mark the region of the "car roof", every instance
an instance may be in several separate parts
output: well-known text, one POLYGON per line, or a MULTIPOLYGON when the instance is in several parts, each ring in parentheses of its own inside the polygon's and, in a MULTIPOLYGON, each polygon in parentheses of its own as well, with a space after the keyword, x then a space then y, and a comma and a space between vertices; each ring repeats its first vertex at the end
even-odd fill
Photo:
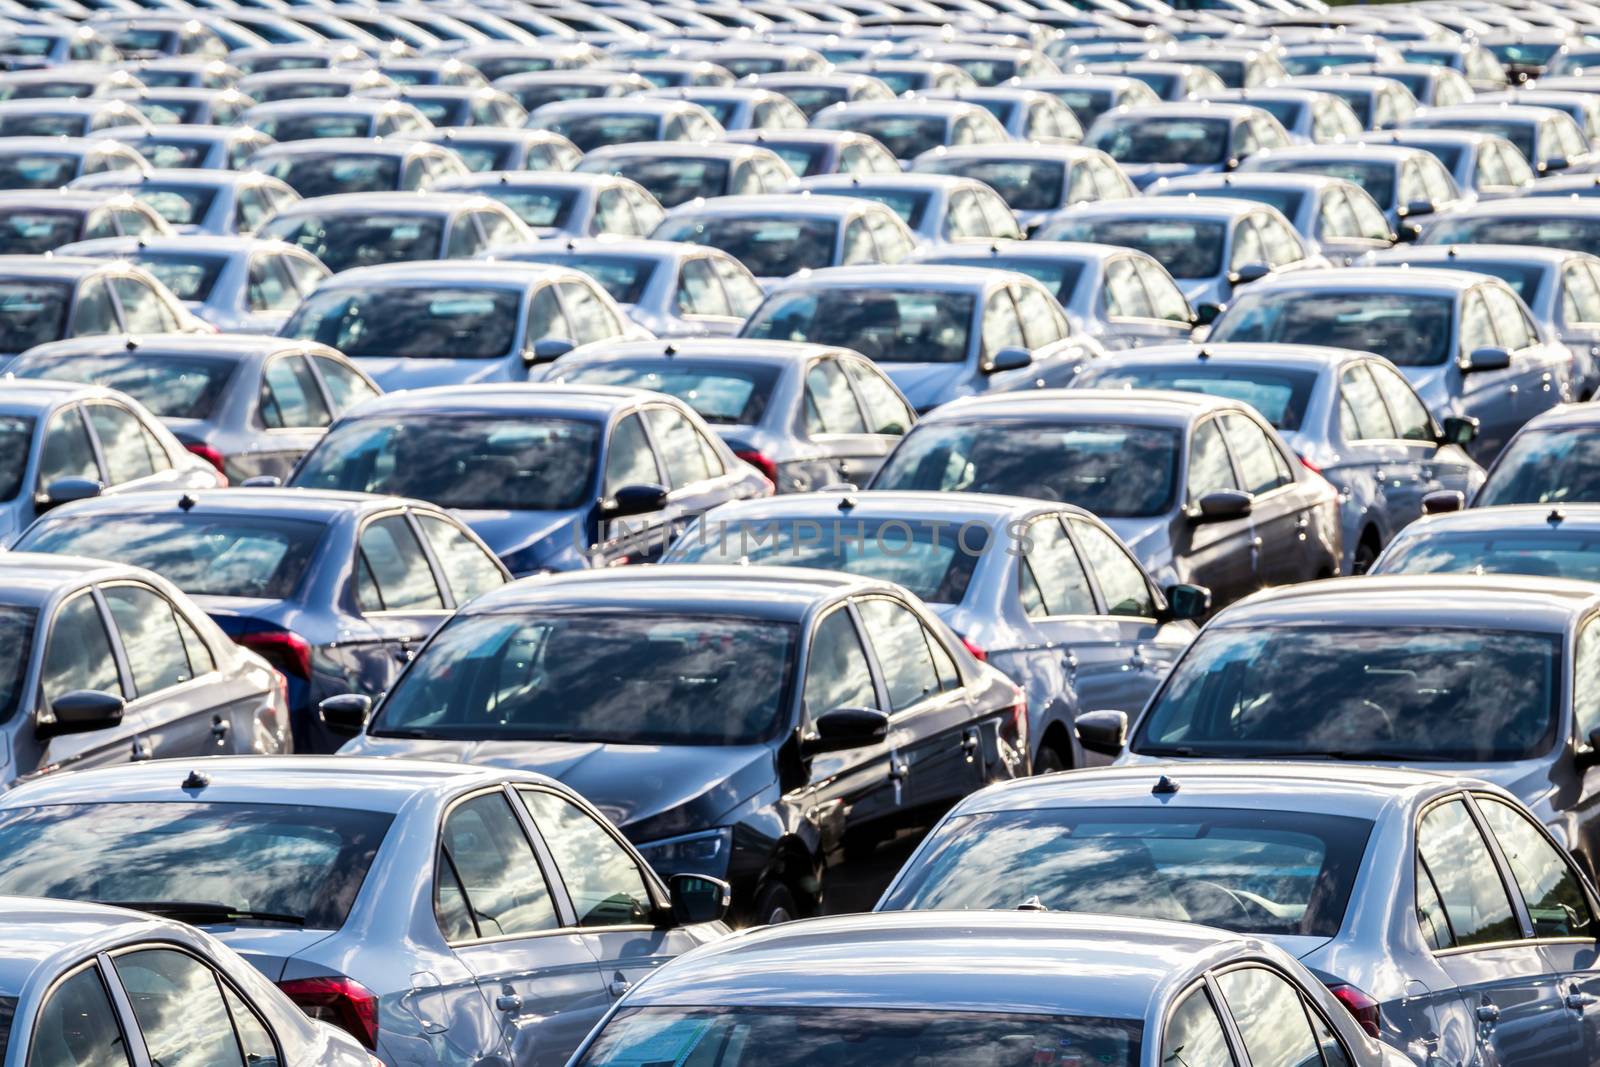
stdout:
POLYGON ((1483 104, 1463 104, 1423 109, 1416 115, 1414 121, 1422 123, 1435 118, 1459 118, 1472 120, 1485 119, 1511 120, 1525 122, 1540 122, 1559 109, 1545 106, 1521 105, 1504 102, 1483 104))
POLYGON ((0 190, 0 215, 10 211, 34 209, 89 211, 115 200, 132 200, 124 191, 109 191, 61 188, 57 189, 25 190, 0 190))
POLYGON ((1116 359, 1089 365, 1084 369, 1091 373, 1098 371, 1113 374, 1122 368, 1153 364, 1170 365, 1258 365, 1302 368, 1319 372, 1336 369, 1355 359, 1376 358, 1372 353, 1357 350, 1301 344, 1261 343, 1181 343, 1141 347, 1120 353, 1116 359))
POLYGON ((1043 511, 1070 513, 1093 519, 1091 513, 1075 505, 1009 495, 944 491, 846 490, 786 494, 731 502, 717 507, 714 517, 724 524, 741 521, 745 515, 759 515, 759 522, 773 519, 822 517, 841 520, 872 518, 987 522, 993 524, 1043 511))
POLYGON ((244 361, 279 352, 326 353, 332 350, 318 343, 266 334, 212 334, 175 333, 127 335, 113 334, 83 336, 45 343, 30 349, 22 355, 27 359, 108 355, 115 353, 135 353, 141 357, 177 355, 199 355, 244 361))
POLYGON ((838 346, 802 342, 725 337, 673 338, 634 341, 601 341, 578 349, 551 365, 551 373, 558 374, 564 366, 586 363, 646 359, 724 361, 733 364, 758 364, 778 366, 798 365, 825 355, 854 354, 852 350, 838 346))
POLYGON ((245 112, 240 121, 252 121, 281 114, 339 114, 352 113, 375 114, 393 109, 402 103, 393 97, 340 96, 336 97, 298 98, 266 102, 254 105, 245 112))
POLYGON ((892 100, 845 101, 831 105, 823 110, 838 115, 868 116, 889 115, 940 116, 951 118, 984 110, 981 104, 966 101, 925 97, 897 97, 892 100))
POLYGON ((359 516, 401 507, 430 507, 420 502, 396 496, 320 489, 234 487, 227 489, 195 489, 116 494, 75 502, 58 514, 79 519, 94 517, 167 514, 178 507, 188 514, 248 515, 328 523, 344 516, 359 516))
POLYGON ((1247 103, 1201 101, 1197 102, 1168 102, 1136 106, 1120 106, 1101 115, 1102 120, 1117 119, 1165 118, 1190 119, 1203 119, 1208 118, 1238 121, 1263 113, 1261 109, 1247 103))
POLYGON ((1564 631, 1569 621, 1600 605, 1600 585, 1572 580, 1527 576, 1425 574, 1369 576, 1334 579, 1264 590, 1223 610, 1209 626, 1217 628, 1258 626, 1269 623, 1292 625, 1312 623, 1322 625, 1361 624, 1391 627, 1402 624, 1426 628, 1468 625, 1484 628, 1548 632, 1564 631))
POLYGON ((1379 265, 1408 262, 1416 263, 1461 261, 1465 263, 1481 262, 1533 264, 1548 267, 1558 267, 1583 254, 1570 249, 1528 245, 1472 244, 1430 245, 1404 244, 1393 248, 1383 249, 1373 254, 1373 263, 1379 265))
POLYGON ((1159 196, 1104 200, 1077 204, 1053 216, 1051 221, 1106 217, 1154 219, 1174 218, 1235 219, 1241 216, 1272 210, 1269 206, 1255 201, 1222 197, 1173 197, 1159 196))
POLYGON ((937 146, 917 157, 917 161, 929 159, 999 159, 1070 163, 1092 156, 1097 157, 1102 153, 1089 145, 1005 142, 996 144, 959 146, 937 146))
POLYGON ((1517 197, 1504 199, 1484 201, 1462 207, 1440 217, 1441 222, 1454 220, 1464 216, 1479 217, 1491 217, 1496 216, 1569 218, 1574 216, 1593 217, 1600 215, 1600 199, 1561 197, 1517 197))
POLYGON ((632 181, 621 176, 598 172, 517 170, 513 171, 486 171, 452 176, 436 182, 430 187, 430 196, 440 192, 456 191, 477 192, 490 188, 503 187, 520 189, 539 188, 601 189, 632 181))
POLYGON ((859 198, 828 196, 808 196, 786 193, 698 198, 688 201, 669 210, 669 217, 673 215, 792 216, 838 218, 867 209, 878 210, 881 206, 875 201, 859 198))
POLYGON ((829 174, 803 179, 802 192, 812 190, 847 190, 853 188, 884 190, 925 191, 949 191, 981 185, 985 189, 990 188, 976 178, 927 172, 903 172, 879 174, 829 174))
POLYGON ((324 138, 279 142, 264 146, 257 152, 260 157, 295 155, 374 155, 404 157, 431 143, 399 137, 383 138, 324 138))
POLYGON ((157 184, 173 186, 224 187, 244 186, 276 181, 269 176, 257 171, 229 170, 214 168, 160 168, 145 172, 132 170, 118 171, 104 171, 88 176, 89 182, 75 187, 88 191, 111 189, 130 192, 132 187, 157 184))
POLYGON ((246 255, 269 250, 289 253, 300 251, 299 246, 275 239, 235 235, 184 234, 160 236, 128 236, 93 239, 71 243, 68 247, 80 256, 98 257, 102 252, 110 256, 135 255, 140 252, 162 253, 166 252, 223 255, 246 255))
POLYGON ((1468 532, 1488 533, 1520 531, 1547 531, 1575 529, 1587 532, 1600 531, 1600 504, 1547 504, 1503 505, 1469 508, 1456 512, 1422 517, 1407 526, 1402 533, 1409 539, 1435 534, 1448 534, 1468 532))
POLYGON ((1485 276, 1463 271, 1391 267, 1355 267, 1284 272, 1267 276, 1251 286, 1253 292, 1271 289, 1375 289, 1406 292, 1459 293, 1488 280, 1485 276))
POLYGON ((461 415, 494 417, 511 415, 569 417, 582 417, 594 422, 606 419, 613 411, 645 399, 674 404, 672 398, 638 389, 592 385, 561 385, 529 382, 486 385, 444 386, 388 393, 364 402, 356 413, 345 417, 391 417, 400 413, 461 415))
POLYGON ((584 162, 610 160, 615 158, 642 157, 651 159, 670 158, 692 158, 743 159, 761 146, 748 143, 725 141, 709 142, 675 141, 671 142, 638 142, 609 145, 596 148, 585 154, 584 162))
POLYGON ((1185 425, 1207 412, 1250 410, 1241 402, 1201 393, 1160 390, 1082 389, 1037 389, 962 398, 933 409, 919 419, 918 426, 946 421, 969 421, 979 417, 1026 418, 1044 421, 1058 420, 1076 422, 1089 418, 1137 424, 1185 425))
POLYGON ((1338 142, 1329 144, 1299 145, 1268 149, 1251 158, 1260 160, 1273 159, 1306 160, 1317 161, 1359 159, 1369 161, 1382 161, 1397 165, 1414 158, 1424 150, 1404 145, 1357 142, 1338 142))
POLYGON ((831 144, 840 145, 862 140, 873 140, 869 135, 850 130, 833 130, 814 128, 756 130, 752 129, 730 131, 722 138, 728 142, 760 145, 773 144, 831 144))
POLYGON ((68 282, 75 282, 95 273, 107 269, 107 261, 100 259, 66 256, 0 255, 0 279, 50 280, 68 282))
POLYGON ((455 194, 431 191, 424 196, 412 191, 396 192, 362 192, 333 194, 295 201, 278 209, 274 218, 314 214, 364 214, 370 212, 389 212, 408 215, 450 215, 466 209, 483 207, 490 203, 487 197, 469 194, 455 194))
POLYGON ((1595 406, 1597 410, 1589 410, 1592 405, 1586 404, 1562 404, 1542 412, 1526 425, 1540 429, 1559 428, 1585 428, 1593 426, 1600 426, 1600 406, 1595 406))
POLYGON ((0 940, 0 994, 12 997, 20 995, 35 970, 58 955, 65 955, 80 945, 100 947, 105 936, 137 935, 142 939, 171 929, 176 925, 149 914, 96 904, 39 897, 0 897, 0 909, 4 914, 5 937, 0 940))
MULTIPOLYGON (((818 286, 839 287, 876 286, 956 291, 982 291, 1008 274, 986 267, 911 263, 895 265, 888 264, 834 267, 816 269, 807 274, 798 274, 774 282, 768 291, 769 296, 780 291, 818 286)), ((838 201, 843 198, 818 198, 838 201)))
POLYGON ((558 118, 565 114, 608 113, 647 113, 667 117, 702 107, 691 101, 675 97, 669 98, 632 96, 581 99, 551 102, 540 106, 533 113, 546 118, 558 118))
POLYGON ((0 138, 0 155, 45 153, 80 154, 105 149, 112 146, 126 149, 127 145, 98 131, 82 137, 59 137, 41 136, 0 138))
POLYGON ((365 285, 417 287, 475 285, 487 287, 523 289, 544 281, 588 276, 558 265, 507 260, 458 260, 398 262, 350 269, 323 279, 318 285, 322 288, 365 285))
MULTIPOLYGON (((19 606, 40 607, 49 601, 55 593, 65 587, 74 587, 88 582, 143 573, 138 568, 97 559, 47 553, 7 552, 0 555, 0 603, 19 606)), ((7 381, 5 390, 10 393, 12 384, 22 384, 7 381)), ((0 404, 0 410, 9 405, 9 398, 0 404)))
POLYGON ((1347 179, 1328 175, 1269 171, 1237 171, 1229 173, 1213 173, 1186 175, 1162 180, 1154 188, 1163 189, 1186 190, 1239 188, 1246 189, 1296 189, 1307 192, 1320 192, 1330 187, 1343 187, 1355 184, 1347 179))

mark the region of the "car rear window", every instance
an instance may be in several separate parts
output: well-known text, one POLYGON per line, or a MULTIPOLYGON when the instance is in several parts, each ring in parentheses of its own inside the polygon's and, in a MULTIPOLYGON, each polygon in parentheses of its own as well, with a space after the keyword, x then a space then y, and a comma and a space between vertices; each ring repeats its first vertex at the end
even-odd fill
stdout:
POLYGON ((664 361, 609 361, 577 365, 565 370, 565 361, 558 362, 550 381, 624 386, 666 393, 680 398, 711 424, 736 425, 753 425, 761 420, 778 375, 777 367, 734 367, 717 363, 694 363, 673 359, 664 361))
POLYGON ((7 369, 21 378, 44 378, 93 384, 116 389, 132 396, 160 418, 204 419, 209 417, 238 364, 228 359, 199 356, 164 356, 141 352, 62 357, 22 357, 7 369))
POLYGON ((1098 388, 1126 388, 1171 390, 1200 393, 1238 400, 1253 407, 1277 429, 1287 431, 1298 429, 1317 378, 1317 372, 1270 368, 1189 365, 1185 366, 1135 366, 1091 368, 1073 382, 1075 386, 1098 388))
POLYGON ((153 274, 181 300, 203 302, 208 299, 227 261, 226 256, 197 255, 185 252, 154 252, 145 250, 126 257, 138 263, 153 274))

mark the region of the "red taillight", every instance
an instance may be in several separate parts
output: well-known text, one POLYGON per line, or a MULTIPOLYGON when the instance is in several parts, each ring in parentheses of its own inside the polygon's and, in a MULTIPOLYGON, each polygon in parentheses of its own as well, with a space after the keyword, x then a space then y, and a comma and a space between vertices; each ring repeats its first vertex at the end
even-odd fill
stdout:
POLYGON ((378 997, 353 979, 338 977, 321 977, 280 981, 277 986, 310 1017, 333 1024, 355 1036, 369 1049, 376 1049, 378 1032, 378 997))
POLYGON ((962 644, 971 655, 976 659, 980 661, 987 661, 987 655, 986 651, 975 644, 968 638, 964 636, 960 638, 962 644))
POLYGON ((201 443, 186 443, 185 447, 187 451, 203 459, 213 466, 223 479, 222 485, 226 487, 228 483, 225 471, 225 459, 220 451, 208 445, 201 443))
POLYGON ((308 642, 298 634, 284 631, 271 631, 241 634, 233 637, 237 643, 259 654, 280 671, 308 681, 311 677, 311 648, 308 642))
POLYGON ((1358 1024, 1369 1036, 1377 1039, 1380 1035, 1380 1015, 1378 1002, 1361 990, 1348 984, 1338 984, 1329 987, 1331 993, 1347 1008, 1358 1024))
POLYGON ((1322 472, 1320 467, 1310 461, 1303 455, 1296 455, 1303 466, 1314 474, 1320 475, 1322 472))
POLYGON ((1028 747, 1028 710, 1026 693, 1019 687, 1013 685, 1014 703, 1008 710, 1008 717, 1001 722, 1001 735, 1003 739, 1020 751, 1026 751, 1028 747))
POLYGON ((739 450, 734 453, 736 457, 756 468, 776 487, 779 477, 778 468, 775 461, 761 452, 752 450, 739 450))

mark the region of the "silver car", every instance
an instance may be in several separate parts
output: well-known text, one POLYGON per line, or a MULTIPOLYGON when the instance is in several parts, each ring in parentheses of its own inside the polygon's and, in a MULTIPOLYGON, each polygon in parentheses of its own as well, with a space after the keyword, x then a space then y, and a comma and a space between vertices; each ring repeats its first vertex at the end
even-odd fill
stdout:
POLYGON ((489 197, 469 194, 351 193, 300 200, 268 218, 257 231, 260 237, 285 241, 306 250, 337 273, 354 268, 473 257, 501 246, 531 239, 533 234, 510 209, 489 197))
POLYGON ((1266 111, 1279 121, 1295 144, 1325 143, 1359 138, 1364 128, 1362 122, 1344 100, 1330 93, 1304 88, 1289 88, 1272 85, 1262 85, 1244 89, 1231 89, 1206 94, 1204 99, 1248 104, 1266 111))
POLYGON ((1534 190, 1536 178, 1533 171, 1523 156, 1511 142, 1498 135, 1465 130, 1406 127, 1394 130, 1368 133, 1362 138, 1366 143, 1395 145, 1425 150, 1436 157, 1447 169, 1461 191, 1477 201, 1500 199, 1522 195, 1534 190))
POLYGON ((1017 144, 958 147, 940 146, 916 158, 911 165, 912 171, 953 175, 982 182, 993 188, 1012 210, 1024 232, 1030 234, 1051 214, 1076 204, 1133 197, 1140 194, 1113 159, 1097 148, 1063 144, 1041 145, 1017 144))
POLYGON ((697 875, 664 883, 601 814, 565 787, 541 775, 466 765, 324 757, 191 760, 46 778, 0 799, 0 838, 12 860, 0 876, 0 891, 83 901, 115 901, 199 926, 233 949, 305 1010, 342 1028, 389 1066, 462 1067, 490 1062, 559 1067, 615 1000, 669 959, 723 934, 727 884, 697 875))
POLYGON ((809 128, 802 130, 770 131, 735 131, 722 138, 730 143, 762 145, 774 152, 800 177, 839 173, 868 175, 901 173, 902 165, 875 137, 852 131, 809 128))
POLYGON ((136 171, 114 171, 84 176, 71 183, 69 189, 128 193, 159 215, 179 234, 219 236, 250 236, 265 218, 300 201, 296 191, 280 180, 260 173, 206 169, 159 169, 143 173, 136 171))
POLYGON ((33 346, 70 337, 141 331, 205 331, 205 325, 181 305, 177 297, 149 272, 129 263, 57 255, 47 256, 0 256, 0 371, 10 358, 33 346))
POLYGON ((139 151, 152 167, 168 167, 242 169, 255 153, 274 142, 272 138, 252 128, 231 126, 225 127, 170 125, 143 126, 135 125, 105 130, 103 135, 139 151))
POLYGON ((760 145, 721 141, 717 142, 646 142, 608 146, 591 151, 576 166, 577 171, 622 176, 644 187, 663 208, 673 208, 694 199, 736 195, 786 192, 795 184, 796 174, 778 154, 760 145))
POLYGON ((267 145, 249 158, 247 166, 283 182, 305 199, 342 194, 424 190, 443 180, 468 174, 466 164, 449 148, 403 138, 329 137, 267 145))
POLYGON ((908 228, 918 245, 924 249, 948 244, 1022 239, 1023 233, 1014 213, 1002 198, 984 182, 971 178, 937 173, 921 172, 870 177, 834 175, 805 179, 800 183, 800 191, 817 196, 855 197, 874 200, 891 209, 908 228))
POLYGON ((872 136, 904 163, 939 145, 998 144, 1012 140, 1004 126, 983 105, 952 100, 930 100, 919 96, 915 99, 834 104, 812 116, 812 126, 823 129, 847 130, 872 136))
POLYGON ((563 136, 547 131, 498 129, 491 127, 447 127, 429 131, 424 139, 453 151, 470 171, 571 170, 583 154, 563 136))
POLYGON ((0 189, 45 189, 61 187, 81 176, 114 170, 136 174, 148 171, 149 166, 137 152, 125 145, 105 137, 77 138, 58 137, 50 138, 0 138, 0 189))
POLYGON ((1286 147, 1246 159, 1241 169, 1245 171, 1285 172, 1324 175, 1347 179, 1362 187, 1384 211, 1391 231, 1407 239, 1416 237, 1428 216, 1457 210, 1471 201, 1463 195, 1443 163, 1430 151, 1391 144, 1357 143, 1286 147))
POLYGON ((627 237, 646 237, 660 222, 664 214, 661 206, 646 189, 628 178, 606 173, 586 173, 575 171, 479 172, 449 179, 436 185, 437 192, 471 194, 493 199, 509 208, 528 228, 530 238, 581 237, 611 234, 627 237))
POLYGON ((1253 201, 1274 207, 1289 221, 1307 247, 1336 265, 1348 265, 1361 256, 1390 248, 1397 238, 1379 206, 1361 186, 1344 179, 1322 175, 1287 173, 1235 173, 1218 175, 1200 175, 1160 181, 1147 191, 1151 196, 1214 197, 1253 201))

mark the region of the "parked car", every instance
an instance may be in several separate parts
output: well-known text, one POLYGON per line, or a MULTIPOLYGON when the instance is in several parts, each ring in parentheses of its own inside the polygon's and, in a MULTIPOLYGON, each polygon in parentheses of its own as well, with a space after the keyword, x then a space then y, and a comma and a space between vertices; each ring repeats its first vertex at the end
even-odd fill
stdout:
POLYGON ((1380 574, 1486 573, 1531 575, 1592 581, 1600 580, 1600 542, 1595 536, 1600 509, 1588 503, 1554 505, 1528 504, 1475 508, 1453 514, 1429 516, 1406 527, 1383 552, 1370 573, 1380 574))
POLYGON ((1529 197, 1478 204, 1434 221, 1422 234, 1421 244, 1472 244, 1533 245, 1593 254, 1600 241, 1600 204, 1590 204, 1587 199, 1568 196, 1559 198, 1529 197))
POLYGON ((1574 502, 1600 502, 1600 485, 1590 473, 1590 459, 1600 441, 1600 422, 1588 411, 1588 404, 1558 406, 1533 419, 1520 429, 1496 460, 1482 489, 1472 501, 1473 507, 1518 504, 1562 504, 1574 502))
POLYGON ((1232 170, 1257 153, 1290 145, 1289 135, 1271 114, 1260 108, 1242 104, 1205 103, 1165 104, 1119 109, 1103 114, 1086 134, 1085 143, 1107 153, 1141 190, 1160 179, 1199 173, 1232 170))
POLYGON ((1546 188, 1554 179, 1536 183, 1534 173, 1522 155, 1511 142, 1498 135, 1446 128, 1403 127, 1398 129, 1368 134, 1362 140, 1374 144, 1390 144, 1425 150, 1439 160, 1447 169, 1465 199, 1481 201, 1536 194, 1536 189, 1546 188))
POLYGON ((1395 145, 1357 143, 1293 147, 1265 153, 1248 160, 1241 168, 1246 171, 1312 174, 1346 179, 1362 187, 1384 211, 1391 231, 1407 241, 1415 238, 1430 215, 1452 213, 1470 204, 1438 158, 1428 150, 1395 145))
POLYGON ((1534 1062, 1546 1056, 1587 1058, 1589 1036, 1581 1026, 1556 1026, 1599 980, 1587 944, 1596 926, 1597 901, 1569 856, 1510 793, 1487 783, 1435 773, 1344 767, 1334 780, 1319 766, 1237 762, 1188 763, 1166 775, 1151 766, 1115 768, 996 786, 959 804, 903 868, 877 910, 954 911, 1013 908, 1019 898, 1037 901, 1042 910, 1110 913, 1121 922, 1158 918, 1194 922, 1272 943, 1298 959, 1348 1012, 1345 1018, 1404 1062, 1426 1049, 1461 1063, 1534 1062))
POLYGON ((590 152, 576 166, 576 171, 619 176, 644 187, 663 208, 674 208, 694 199, 787 192, 794 184, 797 176, 777 153, 758 145, 723 142, 645 142, 607 146, 590 152))
POLYGON ((367 403, 339 420, 287 479, 290 487, 384 493, 421 499, 456 511, 516 576, 654 559, 686 521, 718 503, 772 493, 771 482, 737 457, 686 404, 665 395, 608 387, 504 383, 396 393, 367 403))
MULTIPOLYGON (((131 1038, 153 1058, 176 1059, 196 1054, 261 1061, 285 1059, 319 1067, 366 1067, 368 1055, 352 1037, 306 1015, 278 988, 214 938, 181 923, 103 906, 17 897, 4 900, 7 951, 0 964, 6 976, 0 995, 8 1005, 7 1034, 11 1047, 31 1051, 35 1060, 58 1056, 70 1064, 85 1051, 112 1049, 131 1038)), ((130 1054, 118 1048, 116 1055, 131 1063, 130 1054)))
POLYGON ((802 130, 768 131, 735 131, 722 138, 729 143, 758 145, 773 150, 800 178, 836 173, 859 174, 890 174, 902 172, 901 165, 891 152, 872 136, 847 130, 809 128, 802 130))
POLYGON ((923 92, 942 89, 977 88, 977 82, 969 73, 954 64, 935 60, 877 57, 866 57, 838 64, 835 69, 840 73, 865 74, 876 78, 886 85, 899 97, 908 98, 923 92))
POLYGON ((436 127, 458 127, 519 128, 526 119, 527 112, 519 102, 504 91, 488 86, 475 87, 430 85, 402 87, 397 98, 416 107, 436 127))
POLYGON ((924 248, 967 241, 1019 240, 1024 236, 1014 213, 992 188, 979 180, 952 175, 929 173, 907 173, 872 177, 833 175, 802 180, 800 190, 815 196, 853 197, 877 201, 892 210, 906 225, 918 245, 924 248))
POLYGON ((662 221, 662 207, 646 189, 628 178, 608 174, 571 171, 476 172, 439 183, 436 191, 477 195, 495 200, 509 208, 527 227, 531 236, 540 238, 597 236, 608 233, 626 237, 645 237, 662 221))
POLYGON ((257 102, 235 89, 141 87, 119 91, 115 96, 133 103, 152 123, 167 124, 228 125, 234 123, 242 112, 257 102))
POLYGON ((531 239, 533 233, 504 205, 483 195, 435 193, 425 197, 410 193, 354 193, 308 198, 277 211, 258 227, 258 236, 287 242, 309 252, 336 274, 356 268, 473 257, 495 248, 531 239))
POLYGON ((584 152, 609 145, 645 141, 711 141, 723 134, 723 128, 705 108, 687 100, 657 100, 635 97, 613 99, 585 99, 562 101, 543 105, 530 113, 525 124, 530 129, 546 130, 560 134, 584 152))
POLYGON ((0 256, 0 361, 8 362, 12 357, 37 345, 70 337, 141 331, 202 331, 205 327, 154 276, 131 264, 61 256, 0 256))
POLYGON ((824 109, 811 118, 812 126, 821 129, 847 130, 872 137, 904 163, 939 145, 998 144, 1011 140, 1004 126, 982 105, 952 100, 932 100, 920 96, 914 99, 836 104, 824 109))
POLYGON ((137 237, 169 235, 174 231, 158 214, 128 194, 60 190, 0 191, 0 255, 39 255, 54 251, 66 244, 87 239, 125 235, 137 237))
POLYGON ((583 154, 565 138, 550 131, 512 130, 475 126, 462 128, 452 127, 432 130, 424 138, 454 152, 469 171, 572 170, 583 154))
POLYGON ((251 156, 246 166, 283 182, 304 198, 357 193, 380 193, 429 189, 443 180, 466 175, 469 169, 451 149, 414 140, 399 138, 332 137, 287 142, 265 146, 251 156))
MULTIPOLYGON (((550 778, 513 771, 401 761, 302 757, 213 760, 51 776, 0 799, 0 834, 15 860, 0 877, 11 891, 70 900, 117 899, 206 930, 185 935, 190 944, 213 935, 261 973, 238 981, 272 983, 305 1011, 347 1032, 370 1054, 337 1062, 343 1067, 376 1062, 445 1067, 457 1051, 472 1058, 558 1067, 620 995, 671 957, 726 934, 720 919, 727 886, 702 878, 665 885, 595 809, 550 778), (281 848, 270 882, 261 874, 262 849, 269 840, 281 848), (208 886, 207 900, 194 901, 196 880, 208 886)), ((181 1005, 191 1022, 203 1001, 191 995, 181 1005)), ((326 1046, 344 1047, 339 1037, 325 1035, 326 1046)), ((194 1053, 184 1044, 169 1059, 194 1053)))
POLYGON ((1334 94, 1303 88, 1290 88, 1267 84, 1245 89, 1230 89, 1209 94, 1204 99, 1222 102, 1242 103, 1262 109, 1277 119, 1293 143, 1310 144, 1359 139, 1364 129, 1363 124, 1346 102, 1334 94))
POLYGON ((1113 932, 1102 917, 992 913, 965 915, 872 915, 814 920, 747 935, 690 955, 626 998, 590 1037, 573 1061, 576 1067, 625 1067, 665 1046, 685 1057, 713 1047, 727 1067, 805 1063, 826 1055, 845 1067, 911 1067, 939 1054, 997 1055, 996 1063, 1011 1067, 1047 1054, 1112 1067, 1151 1063, 1220 1064, 1250 1062, 1318 1063, 1326 1058, 1353 1067, 1402 1067, 1412 1061, 1367 1036, 1333 995, 1287 953, 1258 939, 1141 918, 1117 919, 1113 932))
POLYGON ((499 77, 494 82, 495 87, 508 94, 529 112, 547 104, 566 100, 622 97, 653 88, 652 83, 640 74, 598 67, 528 71, 499 77))
POLYGON ((825 897, 829 856, 844 847, 868 854, 876 842, 927 827, 930 815, 984 784, 1028 772, 1025 699, 1010 681, 972 656, 921 602, 893 582, 783 568, 657 566, 546 578, 483 596, 441 628, 375 711, 364 733, 341 751, 351 755, 418 756, 543 769, 609 812, 659 874, 702 874, 731 883, 738 917, 756 925, 818 913, 825 897), (513 692, 497 692, 490 680, 511 668, 527 677, 513 692))
POLYGON ((968 147, 938 147, 914 159, 912 171, 952 175, 982 182, 993 188, 1011 209, 1024 233, 1030 233, 1056 211, 1078 204, 1138 196, 1138 191, 1111 157, 1097 149, 1076 145, 1043 145, 1009 144, 968 147))
POLYGON ((151 166, 224 169, 242 169, 253 155, 273 142, 270 137, 251 128, 171 125, 117 127, 107 131, 102 135, 123 143, 141 154, 151 166))
POLYGON ((797 129, 807 127, 807 116, 786 97, 775 91, 746 84, 728 86, 653 88, 633 95, 630 99, 687 100, 704 107, 725 130, 752 129, 797 129))
POLYGON ((265 218, 296 203, 301 198, 294 189, 279 180, 260 173, 202 169, 160 169, 149 171, 111 171, 84 176, 72 182, 69 188, 83 191, 127 193, 159 215, 176 233, 218 236, 251 235, 265 218))
POLYGON ((1207 587, 1219 608, 1262 586, 1299 582, 1338 574, 1343 552, 1337 491, 1298 461, 1283 440, 1255 410, 1242 402, 1194 393, 1037 389, 961 400, 924 416, 887 458, 869 489, 984 492, 1058 501, 1080 507, 1105 521, 1161 586, 1184 583, 1207 587))
POLYGON ((329 97, 286 100, 255 105, 241 116, 240 123, 280 142, 335 138, 362 138, 422 135, 431 129, 431 124, 415 107, 393 99, 377 97, 329 97))
POLYGON ((1361 75, 1340 73, 1288 77, 1279 83, 1281 87, 1325 92, 1339 97, 1347 103, 1367 130, 1390 130, 1407 123, 1418 111, 1418 101, 1400 81, 1379 75, 1361 75))
POLYGON ((1600 156, 1593 152, 1582 130, 1569 114, 1553 108, 1522 105, 1469 103, 1447 108, 1431 108, 1410 118, 1405 125, 1424 128, 1446 128, 1488 133, 1504 137, 1515 145, 1538 176, 1568 170, 1585 173, 1600 165, 1600 156))
POLYGON ((863 72, 774 72, 756 76, 752 84, 782 94, 797 106, 808 120, 822 109, 834 104, 892 99, 896 94, 884 81, 874 75, 863 72))
POLYGON ((1102 74, 1072 73, 1041 78, 1020 79, 1016 86, 1047 92, 1063 102, 1072 110, 1081 127, 1086 130, 1104 113, 1122 107, 1139 107, 1158 103, 1160 99, 1151 87, 1133 77, 1102 74))
POLYGON ((1360 257, 1390 248, 1398 238, 1380 207, 1362 187, 1345 179, 1314 174, 1238 172, 1161 180, 1147 191, 1152 196, 1219 198, 1251 201, 1274 207, 1294 228, 1307 250, 1337 265, 1348 266, 1360 257))
POLYGON ((148 171, 148 163, 132 149, 108 138, 43 138, 9 137, 0 139, 0 189, 11 190, 60 188, 81 176, 106 171, 125 171, 135 174, 148 171))
POLYGON ((1170 103, 1186 103, 1226 90, 1226 86, 1216 74, 1203 66, 1152 59, 1139 59, 1130 61, 1098 61, 1084 64, 1082 68, 1085 74, 1101 76, 1124 76, 1140 81, 1153 91, 1160 101, 1170 103))
POLYGON ((125 101, 104 98, 68 99, 35 98, 0 101, 0 138, 25 136, 36 137, 85 137, 106 136, 110 130, 122 127, 149 128, 150 122, 135 107, 125 101))

